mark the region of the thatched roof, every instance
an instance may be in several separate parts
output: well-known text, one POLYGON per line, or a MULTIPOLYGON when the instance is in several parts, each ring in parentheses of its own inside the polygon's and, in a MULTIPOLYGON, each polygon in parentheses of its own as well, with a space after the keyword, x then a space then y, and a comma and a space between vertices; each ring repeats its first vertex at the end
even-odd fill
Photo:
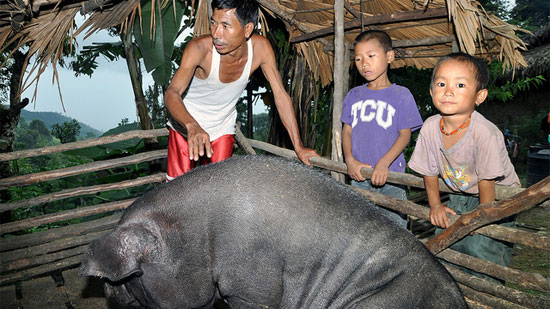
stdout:
POLYGON ((523 38, 530 50, 525 51, 522 53, 528 65, 527 67, 523 67, 519 69, 516 75, 523 77, 529 76, 530 77, 541 75, 550 76, 550 22, 543 27, 532 34, 523 38))
MULTIPOLYGON (((497 57, 509 68, 516 68, 527 64, 519 51, 527 48, 515 34, 517 28, 502 21, 490 13, 485 11, 477 1, 463 0, 345 0, 346 43, 351 43, 362 27, 366 29, 379 29, 387 31, 395 43, 397 59, 394 63, 396 67, 410 65, 422 68, 432 67, 438 58, 454 50, 460 50, 479 56, 490 58, 497 57)), ((29 57, 36 56, 35 68, 41 73, 49 62, 55 65, 61 54, 61 49, 67 34, 72 34, 73 20, 77 13, 89 14, 85 23, 74 33, 91 32, 117 25, 128 26, 139 13, 140 0, 0 0, 0 50, 12 44, 19 46, 30 44, 29 57)), ((291 40, 304 57, 315 78, 326 84, 332 80, 334 0, 259 0, 262 16, 268 14, 282 20, 289 31, 291 40)), ((207 0, 187 0, 192 4, 198 1, 200 7, 197 11, 196 33, 208 33, 207 0)), ((156 0, 165 5, 178 0, 156 0)), ((267 29, 264 17, 262 29, 267 29)))

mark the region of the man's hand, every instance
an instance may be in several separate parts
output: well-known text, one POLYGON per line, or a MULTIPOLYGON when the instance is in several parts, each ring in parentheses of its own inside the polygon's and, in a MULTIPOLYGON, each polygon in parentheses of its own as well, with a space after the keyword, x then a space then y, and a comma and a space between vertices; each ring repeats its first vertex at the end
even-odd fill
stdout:
POLYGON ((295 151, 299 159, 305 164, 309 166, 312 166, 312 162, 311 164, 309 160, 311 157, 320 157, 315 150, 308 148, 302 148, 295 150, 295 151))
POLYGON ((210 142, 209 136, 199 125, 187 128, 187 136, 189 159, 191 160, 198 161, 200 156, 206 155, 209 158, 211 158, 213 151, 210 142))
POLYGON ((371 183, 375 186, 383 186, 386 182, 389 172, 389 167, 383 164, 379 161, 375 166, 371 177, 371 183))
POLYGON ((450 225, 447 213, 450 213, 456 215, 456 212, 450 208, 449 208, 442 204, 436 204, 438 205, 431 206, 430 209, 430 220, 433 225, 436 226, 443 228, 448 228, 450 225))
POLYGON ((362 174, 360 169, 364 167, 368 168, 372 168, 372 165, 366 164, 353 159, 350 160, 346 160, 347 170, 348 175, 353 179, 356 181, 365 181, 366 179, 362 174))

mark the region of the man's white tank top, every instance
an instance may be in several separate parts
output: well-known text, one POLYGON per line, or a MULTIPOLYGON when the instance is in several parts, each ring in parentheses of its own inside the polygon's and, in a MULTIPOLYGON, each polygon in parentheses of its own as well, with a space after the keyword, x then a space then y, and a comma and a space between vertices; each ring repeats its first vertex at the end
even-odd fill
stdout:
MULTIPOLYGON (((228 83, 221 82, 219 78, 220 56, 217 52, 214 46, 212 46, 212 60, 211 69, 209 75, 206 79, 200 79, 194 76, 183 99, 184 105, 190 114, 209 135, 211 141, 227 134, 235 134, 235 127, 237 115, 236 104, 247 84, 249 79, 252 62, 253 51, 251 39, 247 40, 248 56, 247 62, 240 77, 235 81, 228 83)), ((175 128, 169 120, 168 125, 173 128, 175 128)))

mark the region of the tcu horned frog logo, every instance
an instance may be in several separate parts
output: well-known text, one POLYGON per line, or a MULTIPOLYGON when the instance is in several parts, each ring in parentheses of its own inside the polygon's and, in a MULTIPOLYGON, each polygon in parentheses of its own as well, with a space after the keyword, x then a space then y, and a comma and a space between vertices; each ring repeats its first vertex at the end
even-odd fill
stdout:
POLYGON ((351 108, 351 112, 353 116, 352 128, 355 127, 359 120, 359 119, 363 122, 370 122, 375 119, 378 125, 383 128, 387 130, 392 124, 392 120, 394 115, 396 111, 394 107, 386 102, 381 100, 372 100, 368 99, 363 101, 359 101, 353 104, 351 108))

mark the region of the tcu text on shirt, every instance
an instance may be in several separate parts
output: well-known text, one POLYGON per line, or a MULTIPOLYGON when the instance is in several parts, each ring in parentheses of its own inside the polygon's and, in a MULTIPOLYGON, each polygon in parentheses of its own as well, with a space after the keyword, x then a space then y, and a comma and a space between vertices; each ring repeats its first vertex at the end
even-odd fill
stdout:
POLYGON ((394 107, 386 102, 381 100, 374 100, 368 99, 363 101, 359 101, 351 105, 351 112, 353 117, 352 128, 355 127, 359 120, 359 119, 363 122, 371 122, 374 118, 378 125, 383 128, 387 130, 392 124, 392 120, 394 115, 396 111, 394 107), (385 119, 383 118, 385 113, 385 119))

